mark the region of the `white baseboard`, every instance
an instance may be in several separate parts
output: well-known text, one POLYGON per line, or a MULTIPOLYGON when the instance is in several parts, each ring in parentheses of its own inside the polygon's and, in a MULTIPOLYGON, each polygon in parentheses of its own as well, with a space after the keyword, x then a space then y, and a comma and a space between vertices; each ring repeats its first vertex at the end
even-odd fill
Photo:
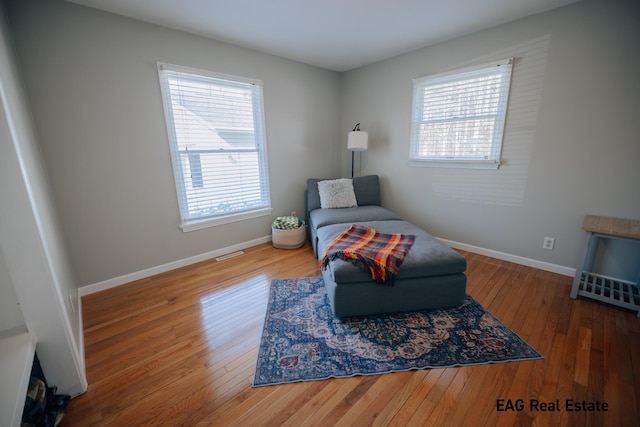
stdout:
MULTIPOLYGON (((104 281, 84 286, 78 289, 78 300, 81 301, 80 297, 111 288, 137 280, 210 259, 271 241, 271 236, 266 236, 261 238, 255 239, 235 245, 187 258, 175 261, 151 268, 128 274, 104 281)), ((439 239, 444 243, 451 247, 486 256, 559 274, 571 277, 575 276, 575 268, 568 267, 532 259, 497 251, 440 238, 439 239)))
POLYGON ((80 287, 78 290, 78 296, 80 297, 111 288, 137 280, 203 261, 215 258, 230 253, 271 241, 271 235, 255 239, 245 242, 191 257, 171 262, 161 265, 100 282, 80 287))
POLYGON ((82 364, 82 368, 86 375, 86 364, 85 351, 84 330, 84 326, 82 306, 82 299, 80 295, 80 290, 78 290, 77 303, 78 317, 77 319, 79 323, 79 341, 80 360, 82 364))
POLYGON ((543 270, 571 277, 575 277, 575 268, 568 267, 541 261, 519 256, 493 250, 444 239, 438 238, 442 242, 453 248, 462 250, 502 260, 543 270))

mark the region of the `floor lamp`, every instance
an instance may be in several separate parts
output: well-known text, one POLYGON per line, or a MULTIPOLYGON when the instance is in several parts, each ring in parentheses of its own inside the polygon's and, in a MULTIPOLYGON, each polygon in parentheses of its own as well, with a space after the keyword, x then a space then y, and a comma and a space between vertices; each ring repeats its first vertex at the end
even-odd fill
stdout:
POLYGON ((354 128, 348 135, 348 143, 347 148, 352 152, 351 167, 351 177, 354 178, 354 157, 355 151, 363 151, 367 150, 368 146, 368 132, 360 130, 360 122, 354 128))

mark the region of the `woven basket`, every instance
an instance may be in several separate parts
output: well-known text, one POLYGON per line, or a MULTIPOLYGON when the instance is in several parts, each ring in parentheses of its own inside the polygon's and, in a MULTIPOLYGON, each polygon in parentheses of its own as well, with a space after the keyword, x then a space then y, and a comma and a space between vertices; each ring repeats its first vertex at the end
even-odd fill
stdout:
POLYGON ((293 229, 277 229, 272 227, 272 243, 275 248, 286 249, 293 249, 298 248, 304 245, 306 238, 306 226, 300 226, 299 228, 293 229))

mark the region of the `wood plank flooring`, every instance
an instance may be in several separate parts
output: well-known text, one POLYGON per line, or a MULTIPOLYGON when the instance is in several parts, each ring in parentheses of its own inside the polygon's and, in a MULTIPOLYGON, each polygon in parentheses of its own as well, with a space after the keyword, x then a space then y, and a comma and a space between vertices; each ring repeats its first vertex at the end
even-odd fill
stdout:
POLYGON ((465 252, 468 263, 468 293, 545 356, 543 360, 416 371, 252 388, 251 384, 266 307, 270 279, 319 276, 317 263, 309 246, 294 250, 278 250, 266 244, 245 250, 244 255, 219 262, 211 260, 86 296, 82 298, 87 373, 90 389, 70 402, 63 426, 369 426, 583 426, 640 426, 640 321, 633 312, 592 301, 569 298, 571 278, 465 252), (567 411, 567 402, 586 402, 609 405, 606 411, 567 411), (549 404, 545 411, 536 401, 549 404))

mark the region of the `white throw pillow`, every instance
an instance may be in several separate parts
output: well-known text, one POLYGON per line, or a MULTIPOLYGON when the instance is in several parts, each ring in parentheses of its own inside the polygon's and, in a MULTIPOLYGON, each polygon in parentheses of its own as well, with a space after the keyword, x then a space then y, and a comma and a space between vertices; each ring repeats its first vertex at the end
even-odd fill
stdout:
POLYGON ((318 181, 318 186, 321 208, 325 209, 354 207, 357 206, 357 202, 353 187, 352 179, 341 178, 343 179, 318 181))

